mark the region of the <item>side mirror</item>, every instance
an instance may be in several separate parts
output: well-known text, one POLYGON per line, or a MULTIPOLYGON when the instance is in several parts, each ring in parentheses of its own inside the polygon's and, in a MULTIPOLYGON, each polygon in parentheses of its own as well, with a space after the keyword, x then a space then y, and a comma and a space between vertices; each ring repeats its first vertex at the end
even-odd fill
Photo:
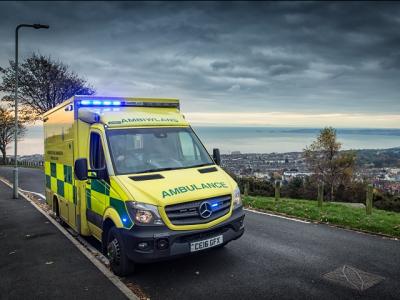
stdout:
POLYGON ((213 158, 216 164, 219 165, 221 164, 221 161, 220 152, 218 148, 214 148, 213 151, 213 158))
POLYGON ((76 160, 74 166, 74 171, 75 175, 78 180, 87 180, 88 178, 88 174, 87 159, 85 158, 80 158, 76 160))

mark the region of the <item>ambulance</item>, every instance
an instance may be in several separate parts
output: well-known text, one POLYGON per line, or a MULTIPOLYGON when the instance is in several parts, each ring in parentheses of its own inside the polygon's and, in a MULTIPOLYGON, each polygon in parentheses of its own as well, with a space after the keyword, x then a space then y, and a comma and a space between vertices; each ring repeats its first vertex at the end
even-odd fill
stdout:
POLYGON ((122 98, 116 97, 75 96, 43 114, 46 191, 46 201, 60 220, 82 236, 92 236, 101 242, 102 250, 109 259, 111 268, 116 275, 123 276, 133 272, 135 264, 154 262, 199 252, 211 248, 220 248, 244 234, 244 215, 240 192, 237 183, 219 166, 221 161, 218 149, 214 149, 212 158, 180 111, 179 99, 122 98))

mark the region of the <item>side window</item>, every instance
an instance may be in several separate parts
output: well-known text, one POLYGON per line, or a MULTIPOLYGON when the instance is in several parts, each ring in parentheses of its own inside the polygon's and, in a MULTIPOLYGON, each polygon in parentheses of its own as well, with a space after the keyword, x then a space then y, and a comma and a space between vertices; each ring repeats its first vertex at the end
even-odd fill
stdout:
POLYGON ((197 160, 199 157, 199 151, 195 145, 192 138, 189 133, 185 132, 180 132, 179 134, 179 138, 180 140, 182 153, 184 160, 190 161, 197 160))
POLYGON ((103 149, 100 135, 98 133, 92 132, 91 131, 90 138, 90 165, 92 169, 99 169, 105 167, 105 158, 103 149))

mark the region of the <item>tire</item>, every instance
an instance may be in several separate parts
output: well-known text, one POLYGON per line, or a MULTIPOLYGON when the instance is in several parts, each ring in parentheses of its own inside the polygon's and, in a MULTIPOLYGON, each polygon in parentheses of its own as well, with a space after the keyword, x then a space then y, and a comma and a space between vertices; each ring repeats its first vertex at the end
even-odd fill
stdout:
POLYGON ((108 233, 106 249, 107 249, 107 256, 110 262, 110 266, 112 271, 118 276, 126 276, 134 272, 134 262, 130 261, 126 254, 126 250, 123 243, 121 234, 118 228, 112 226, 108 233))

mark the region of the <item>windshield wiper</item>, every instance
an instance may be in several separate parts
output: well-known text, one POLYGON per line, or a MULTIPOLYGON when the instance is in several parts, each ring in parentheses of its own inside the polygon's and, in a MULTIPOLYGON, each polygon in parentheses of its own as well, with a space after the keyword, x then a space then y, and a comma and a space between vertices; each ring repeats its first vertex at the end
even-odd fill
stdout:
POLYGON ((150 169, 145 171, 139 172, 142 173, 159 172, 163 171, 174 170, 184 169, 193 168, 201 167, 205 166, 214 165, 214 163, 203 163, 205 164, 193 165, 194 166, 179 167, 174 168, 172 167, 164 168, 154 169, 150 169))
POLYGON ((214 163, 203 163, 205 164, 201 164, 192 166, 190 167, 196 168, 197 167, 201 167, 205 166, 214 165, 214 163))
POLYGON ((157 172, 170 170, 174 170, 178 168, 174 168, 170 167, 168 168, 163 168, 155 169, 151 169, 144 171, 143 171, 139 173, 144 173, 157 172))

